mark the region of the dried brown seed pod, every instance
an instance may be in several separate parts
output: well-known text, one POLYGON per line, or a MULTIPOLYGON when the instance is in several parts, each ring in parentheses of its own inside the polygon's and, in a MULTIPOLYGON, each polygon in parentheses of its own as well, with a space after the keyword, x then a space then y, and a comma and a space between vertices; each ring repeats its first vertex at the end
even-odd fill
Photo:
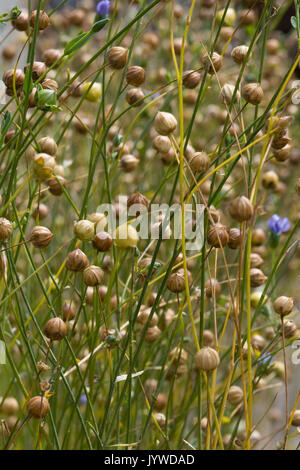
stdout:
POLYGON ((208 298, 212 298, 220 296, 221 292, 221 286, 219 282, 216 279, 212 278, 213 279, 208 279, 205 283, 205 293, 208 298))
POLYGON ((267 278, 261 270, 257 268, 254 268, 250 269, 250 279, 251 287, 257 287, 265 283, 267 279, 267 278))
POLYGON ((145 71, 142 67, 138 66, 129 66, 126 72, 126 77, 127 83, 133 86, 138 87, 144 83, 145 79, 145 71))
POLYGON ((58 317, 54 317, 54 318, 49 319, 44 327, 43 331, 46 337, 53 341, 59 341, 63 339, 66 336, 67 332, 67 327, 65 323, 62 319, 58 317))
POLYGON ((29 24, 29 20, 27 12, 22 11, 20 15, 14 20, 12 20, 12 26, 19 31, 26 31, 28 28, 29 24))
MULTIPOLYGON (((32 77, 33 81, 36 81, 37 80, 43 75, 47 72, 47 68, 45 63, 43 62, 38 61, 34 61, 32 67, 32 77)), ((30 64, 27 64, 24 68, 24 73, 26 73, 26 69, 28 69, 30 68, 30 64)))
POLYGON ((14 79, 16 88, 22 87, 24 83, 25 76, 23 71, 20 69, 16 69, 16 71, 13 70, 15 69, 10 69, 5 72, 2 79, 7 88, 12 89, 13 87, 14 79))
POLYGON ((216 248, 218 248, 226 246, 229 240, 229 236, 227 231, 225 227, 221 224, 215 224, 215 225, 211 227, 208 231, 207 236, 207 240, 208 244, 216 248))
POLYGON ((104 274, 103 270, 99 267, 94 265, 89 265, 91 266, 86 267, 83 272, 83 279, 86 285, 89 286, 93 287, 98 285, 102 282, 104 275, 104 274))
POLYGON ((203 331, 203 344, 204 346, 208 346, 213 347, 215 342, 215 337, 212 331, 206 329, 206 330, 203 331))
POLYGON ((235 406, 241 403, 243 399, 243 390, 238 386, 233 385, 233 386, 230 387, 228 393, 228 401, 231 405, 235 405, 235 406))
POLYGON ((184 86, 189 89, 193 89, 197 87, 200 82, 201 78, 201 75, 196 71, 192 70, 188 70, 183 73, 183 78, 182 76, 184 86))
MULTIPOLYGON (((167 288, 172 292, 177 293, 181 292, 185 290, 185 280, 184 269, 179 269, 179 270, 170 275, 170 276, 167 281, 167 288)), ((188 280, 188 284, 191 285, 192 281, 192 277, 190 272, 188 270, 187 272, 188 280)))
POLYGON ((259 246, 263 245, 266 239, 266 237, 265 233, 263 229, 258 228, 253 230, 251 239, 253 247, 254 246, 259 246))
POLYGON ((38 144, 41 150, 41 152, 43 152, 49 155, 53 156, 56 154, 57 150, 57 145, 54 139, 50 137, 44 137, 38 140, 38 144))
MULTIPOLYGON (((145 308, 145 305, 142 309, 142 306, 137 316, 137 322, 142 325, 146 325, 151 313, 151 308, 145 308)), ((149 320, 148 326, 151 327, 156 326, 158 323, 158 317, 156 313, 154 312, 151 318, 151 320, 149 320)))
POLYGON ((53 49, 48 49, 44 51, 43 56, 43 60, 45 63, 48 68, 57 62, 55 68, 59 66, 59 60, 61 59, 62 55, 61 51, 57 49, 51 48, 53 49))
POLYGON ((17 400, 13 397, 6 397, 3 402, 1 407, 0 411, 6 415, 15 415, 18 413, 19 409, 19 405, 17 400))
POLYGON ((294 306, 294 300, 290 297, 284 296, 280 296, 275 300, 274 304, 274 308, 275 312, 281 316, 285 316, 289 314, 293 310, 294 306))
POLYGON ((93 244, 94 248, 101 252, 104 252, 109 250, 112 245, 113 240, 111 236, 107 232, 103 231, 96 233, 93 239, 93 244))
POLYGON ((33 245, 34 246, 38 248, 43 248, 47 247, 50 243, 53 237, 53 233, 46 227, 42 226, 35 226, 32 230, 30 235, 29 240, 33 245))
POLYGON ((242 45, 234 48, 231 53, 231 57, 232 57, 235 63, 239 64, 243 63, 243 62, 247 55, 249 49, 248 46, 242 45))
POLYGON ((107 56, 108 62, 111 68, 118 70, 124 68, 126 64, 128 55, 128 50, 122 47, 112 47, 108 52, 107 56))
POLYGON ((137 166, 139 162, 138 157, 137 159, 134 155, 128 154, 121 156, 120 164, 123 170, 128 173, 134 171, 137 166))
MULTIPOLYGON (((39 30, 43 30, 47 28, 50 23, 50 19, 46 12, 42 10, 40 12, 39 10, 38 24, 38 28, 39 30)), ((34 27, 37 20, 38 13, 37 10, 33 10, 30 16, 30 25, 32 28, 34 27)))
POLYGON ((262 257, 259 254, 255 253, 251 253, 250 258, 250 267, 253 268, 258 268, 262 265, 264 261, 262 257))
POLYGON ((161 393, 160 393, 156 396, 158 397, 154 397, 154 409, 158 411, 160 411, 164 409, 166 407, 167 403, 167 398, 165 394, 161 393))
POLYGON ((271 170, 266 172, 262 175, 262 186, 266 189, 275 189, 279 181, 279 178, 276 172, 275 172, 271 170))
POLYGON ((242 95, 246 102, 251 104, 256 105, 260 104, 262 100, 264 95, 263 90, 259 83, 249 83, 245 85, 244 86, 242 90, 242 95))
POLYGON ((82 26, 86 17, 86 13, 81 9, 75 9, 71 11, 68 18, 70 23, 71 24, 75 26, 82 26))
POLYGON ((210 165, 210 159, 206 153, 204 152, 196 152, 192 157, 189 164, 190 164, 191 169, 195 172, 200 172, 198 173, 206 172, 210 165))
POLYGON ((71 252, 70 252, 67 258, 66 263, 66 268, 71 271, 78 272, 82 271, 88 266, 89 262, 87 256, 79 249, 77 249, 71 252))
POLYGON ((13 227, 11 223, 8 219, 1 217, 0 220, 0 240, 5 240, 10 237, 11 233, 12 235, 13 227))
POLYGON ((161 330, 157 327, 158 326, 148 327, 145 336, 145 341, 148 343, 152 343, 156 341, 159 337, 161 333, 161 330))
POLYGON ((248 221, 253 215, 254 210, 252 204, 248 198, 244 196, 240 196, 235 199, 230 203, 229 210, 230 214, 232 218, 239 222, 248 221))
POLYGON ((210 347, 204 347, 199 350, 195 355, 195 368, 198 370, 203 370, 208 372, 217 368, 220 362, 220 360, 218 352, 214 349, 210 347))
POLYGON ((209 65, 208 72, 210 74, 214 74, 214 73, 219 71, 220 70, 222 66, 223 60, 222 56, 217 53, 218 52, 213 52, 213 53, 209 58, 209 54, 207 53, 205 53, 202 57, 202 62, 205 67, 208 61, 209 65))
POLYGON ((144 98, 144 94, 142 90, 138 88, 133 88, 129 90, 126 95, 126 99, 127 103, 131 106, 138 106, 142 105, 142 101, 144 98))
POLYGON ((72 301, 68 301, 63 304, 62 312, 63 314, 63 318, 66 322, 66 320, 71 320, 75 318, 76 314, 74 303, 72 301))
POLYGON ((292 421, 292 425, 297 427, 300 426, 300 410, 295 410, 292 421))
POLYGON ((153 146, 158 152, 163 153, 168 153, 171 148, 171 145, 170 140, 167 136, 163 136, 159 135, 155 137, 152 144, 153 146))
POLYGON ((45 89, 52 90, 56 92, 57 92, 59 87, 57 81, 52 79, 46 78, 41 82, 41 85, 44 90, 45 89))
POLYGON ((130 195, 127 201, 127 206, 128 208, 136 204, 145 206, 148 210, 149 204, 149 200, 144 196, 140 193, 138 192, 131 195, 130 195))
POLYGON ((175 130, 177 126, 177 121, 174 115, 170 113, 166 112, 158 112, 155 118, 154 123, 155 130, 160 134, 165 136, 170 134, 175 131, 175 130))
POLYGON ((42 396, 35 396, 30 399, 27 403, 27 410, 30 416, 35 417, 33 418, 39 419, 43 418, 47 415, 50 410, 50 406, 48 401, 46 397, 42 396))
POLYGON ((240 246, 241 242, 241 233, 239 229, 237 228, 231 228, 228 233, 229 233, 229 239, 228 244, 229 248, 234 249, 238 248, 240 246))
POLYGON ((49 186, 49 191, 52 195, 59 196, 63 194, 63 187, 67 186, 66 185, 66 180, 61 176, 56 176, 47 180, 48 188, 49 186))

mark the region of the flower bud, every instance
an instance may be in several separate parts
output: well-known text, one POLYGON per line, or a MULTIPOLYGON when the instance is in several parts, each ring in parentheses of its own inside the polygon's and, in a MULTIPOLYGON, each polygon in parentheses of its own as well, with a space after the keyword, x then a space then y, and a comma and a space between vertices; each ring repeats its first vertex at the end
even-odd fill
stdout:
POLYGON ((253 215, 254 209, 253 211, 253 206, 249 199, 248 198, 244 196, 239 196, 241 197, 238 197, 232 201, 229 207, 229 211, 232 218, 239 222, 248 221, 253 215))
POLYGON ((219 356, 218 352, 214 349, 210 347, 205 347, 201 349, 195 354, 195 368, 198 370, 203 370, 208 372, 217 368, 220 362, 219 356))
POLYGON ((27 410, 29 415, 37 419, 39 419, 43 418, 47 415, 50 410, 50 406, 48 401, 46 397, 42 396, 33 396, 27 403, 27 410))
POLYGON ((66 262, 66 268, 71 271, 77 272, 82 271, 88 266, 89 262, 87 256, 79 249, 77 249, 69 253, 66 262))
POLYGON ((83 272, 83 279, 86 285, 89 286, 93 287, 99 285, 103 279, 104 275, 104 273, 100 267, 93 265, 89 265, 91 266, 86 267, 83 272))
POLYGON ((201 75, 197 72, 193 70, 188 70, 183 73, 183 84, 186 88, 191 89, 193 89, 197 87, 200 82, 201 78, 201 75))
POLYGON ((0 240, 5 240, 10 237, 11 233, 12 235, 13 227, 10 221, 5 218, 0 217, 0 240))
POLYGON ((67 329, 66 325, 62 319, 58 317, 54 317, 47 321, 46 325, 44 327, 43 331, 46 337, 50 339, 52 341, 59 341, 63 339, 66 335, 67 333, 67 329))
POLYGON ((102 231, 97 233, 96 233, 93 239, 93 247, 99 251, 101 252, 105 252, 109 250, 112 244, 112 239, 108 232, 102 231))
POLYGON ((193 171, 199 173, 201 173, 206 172, 210 165, 210 159, 206 153, 204 152, 196 152, 192 157, 190 161, 190 166, 193 171))
POLYGON ((108 62, 111 67, 112 68, 118 70, 124 68, 126 64, 128 55, 128 50, 122 47, 112 47, 108 52, 107 56, 108 62))
POLYGON ((142 67, 138 66, 129 66, 126 72, 126 79, 128 84, 133 86, 138 87, 144 83, 145 79, 145 71, 142 67))
POLYGON ((242 95, 246 102, 251 104, 256 105, 260 104, 263 98, 264 94, 262 89, 259 83, 249 83, 245 85, 244 86, 242 90, 242 95))
POLYGON ((170 134, 175 131, 175 130, 177 126, 177 121, 173 114, 166 112, 158 112, 155 118, 154 123, 155 130, 160 134, 165 136, 170 134))
POLYGON ((93 237, 95 232, 95 228, 94 223, 84 219, 74 223, 74 232, 77 238, 78 238, 83 241, 87 241, 92 240, 93 237))
POLYGON ((132 225, 128 224, 125 223, 117 227, 114 234, 114 240, 116 245, 120 248, 135 248, 139 240, 139 238, 138 234, 136 230, 132 225))
POLYGON ((33 245, 34 246, 38 248, 43 248, 47 247, 50 243, 53 237, 53 235, 51 231, 46 227, 42 226, 35 226, 32 230, 29 240, 33 245))
POLYGON ((284 296, 280 296, 275 300, 274 305, 274 309, 276 313, 283 317, 284 316, 288 315, 292 311, 294 306, 294 302, 292 298, 284 296))
POLYGON ((216 248, 218 248, 226 246, 229 240, 229 236, 227 231, 225 227, 221 224, 216 224, 210 228, 207 234, 207 240, 208 244, 216 248))

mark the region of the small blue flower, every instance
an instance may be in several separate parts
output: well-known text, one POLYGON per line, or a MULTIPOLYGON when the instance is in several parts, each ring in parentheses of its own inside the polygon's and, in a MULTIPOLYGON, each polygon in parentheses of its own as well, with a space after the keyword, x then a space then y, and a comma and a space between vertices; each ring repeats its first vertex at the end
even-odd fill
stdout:
POLYGON ((87 398, 85 394, 82 394, 80 397, 79 401, 80 405, 86 405, 87 401, 87 398))
POLYGON ((105 18, 109 15, 108 14, 110 7, 110 0, 102 0, 97 4, 96 11, 98 16, 104 19, 105 18))
POLYGON ((287 217, 281 218, 276 214, 275 214, 268 220, 267 224, 270 229, 274 235, 280 235, 280 233, 286 232, 290 230, 291 225, 289 220, 287 217))

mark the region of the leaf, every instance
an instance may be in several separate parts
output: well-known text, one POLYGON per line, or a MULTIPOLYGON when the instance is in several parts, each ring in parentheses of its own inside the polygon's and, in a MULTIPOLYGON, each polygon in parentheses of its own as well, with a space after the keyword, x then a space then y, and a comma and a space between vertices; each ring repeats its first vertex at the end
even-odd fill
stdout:
POLYGON ((106 19, 102 19, 96 22, 95 22, 90 31, 91 32, 95 33, 99 31, 109 22, 109 18, 104 18, 106 19))
POLYGON ((291 20, 291 24, 294 29, 297 29, 297 20, 295 16, 292 16, 290 22, 291 20))
POLYGON ((11 17, 12 21, 13 20, 17 19, 20 15, 21 14, 21 10, 17 7, 19 6, 16 6, 12 8, 10 13, 11 17))
POLYGON ((64 55, 69 55, 77 50, 83 46, 88 40, 90 36, 90 32, 81 32, 73 39, 66 44, 64 51, 64 55))

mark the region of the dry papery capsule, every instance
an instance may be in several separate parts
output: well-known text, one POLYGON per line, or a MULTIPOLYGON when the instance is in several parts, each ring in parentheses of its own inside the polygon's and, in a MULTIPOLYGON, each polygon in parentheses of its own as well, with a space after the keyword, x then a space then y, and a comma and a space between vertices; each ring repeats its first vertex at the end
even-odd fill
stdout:
POLYGON ((48 214, 49 211, 47 206, 45 204, 41 203, 39 203, 35 208, 33 212, 32 211, 32 216, 34 219, 39 218, 39 220, 42 220, 46 218, 48 214))
POLYGON ((50 137, 44 137, 38 140, 38 145, 41 150, 41 152, 43 152, 47 154, 52 156, 56 155, 57 149, 57 145, 54 139, 50 137))
POLYGON ((2 51, 2 55, 3 59, 9 61, 13 59, 16 53, 16 46, 13 44, 9 44, 4 47, 3 47, 2 51))
POLYGON ((13 87, 14 79, 15 81, 16 88, 23 86, 24 81, 25 77, 24 72, 20 69, 16 69, 16 71, 13 70, 15 69, 10 69, 5 72, 2 79, 7 88, 12 89, 13 87))
POLYGON ((261 270, 257 268, 254 268, 250 269, 250 281, 251 287, 257 287, 265 283, 267 279, 267 278, 261 270))
POLYGON ((251 342, 252 345, 255 350, 261 351, 265 348, 266 344, 265 338, 261 335, 256 333, 252 335, 251 342))
POLYGON ((132 225, 125 223, 117 227, 114 233, 114 237, 113 237, 116 245, 120 248, 125 248, 123 249, 131 248, 135 248, 139 240, 139 238, 138 234, 136 230, 132 225))
POLYGON ((45 78, 41 83, 42 88, 45 89, 52 90, 56 92, 57 92, 59 87, 57 81, 53 79, 47 78, 45 78))
POLYGON ((239 222, 248 221, 253 215, 254 210, 252 204, 248 198, 244 196, 240 196, 235 199, 230 203, 229 210, 230 214, 232 218, 239 222))
POLYGON ((240 246, 241 242, 241 233, 239 229, 237 228, 231 228, 228 233, 229 235, 229 239, 228 244, 229 248, 233 249, 237 249, 240 246))
POLYGON ((95 224, 94 225, 99 231, 103 230, 106 227, 107 223, 107 219, 105 214, 100 212, 96 212, 87 215, 87 220, 88 220, 95 224))
POLYGON ((275 189, 279 181, 279 178, 276 172, 271 170, 266 172, 262 175, 262 186, 266 189, 275 189))
POLYGON ((259 246, 263 245, 266 239, 266 236, 264 230, 260 228, 258 228, 253 230, 251 240, 253 246, 259 246))
POLYGON ((170 134, 175 131, 175 130, 177 126, 177 121, 174 115, 168 112, 158 112, 155 118, 154 123, 155 130, 160 134, 165 136, 170 134))
POLYGON ((164 428, 166 424, 166 416, 162 413, 154 413, 153 416, 160 428, 164 428))
POLYGON ((200 72, 199 74, 197 71, 192 70, 188 70, 183 73, 183 78, 182 76, 184 86, 189 89, 195 89, 200 82, 201 78, 200 72))
POLYGON ((66 185, 66 181, 63 177, 58 175, 59 176, 56 176, 47 180, 47 184, 49 188, 49 192, 53 195, 55 196, 59 196, 63 194, 63 187, 67 186, 66 185))
MULTIPOLYGON (((38 24, 38 28, 39 30, 43 30, 47 28, 50 23, 50 19, 45 11, 41 10, 39 13, 38 24)), ((37 20, 37 16, 38 14, 37 10, 33 10, 30 16, 30 24, 33 28, 37 20)))
MULTIPOLYGON (((0 409, 0 411, 6 415, 14 415, 18 413, 19 409, 19 405, 17 400, 13 397, 6 397, 4 400, 0 409)), ((0 396, 0 401, 1 403, 2 399, 0 396)))
POLYGON ((12 20, 12 25, 16 30, 21 31, 26 31, 29 25, 29 22, 28 13, 24 11, 21 12, 21 13, 16 19, 12 20))
POLYGON ((204 346, 208 346, 213 347, 215 343, 215 337, 212 331, 207 329, 206 328, 203 332, 203 344, 204 346))
POLYGON ((62 312, 64 321, 65 320, 71 320, 75 318, 76 314, 74 303, 72 301, 68 301, 63 304, 62 312))
POLYGON ((45 153, 39 153, 34 156, 33 163, 33 168, 36 175, 41 181, 43 181, 49 178, 53 173, 54 169, 56 165, 56 161, 54 157, 45 153))
POLYGON ((0 240, 5 240, 10 237, 11 233, 12 235, 13 227, 11 223, 8 219, 1 217, 0 220, 0 240))
POLYGON ((221 292, 221 286, 219 282, 215 279, 214 278, 207 280, 205 283, 205 293, 208 298, 211 298, 220 296, 221 292))
POLYGON ((86 13, 82 10, 84 9, 73 9, 69 14, 69 18, 70 24, 72 24, 76 26, 82 26, 84 21, 86 17, 86 13))
POLYGON ((255 253, 251 253, 250 258, 250 267, 253 268, 258 268, 262 265, 264 261, 262 257, 259 254, 255 253))
POLYGON ((239 64, 243 63, 243 62, 247 55, 249 49, 248 46, 244 45, 242 45, 234 48, 231 53, 231 57, 232 57, 235 63, 239 64))
POLYGON ((69 253, 66 262, 66 268, 71 271, 78 272, 82 271, 88 266, 89 262, 87 256, 79 249, 77 249, 69 253))
MULTIPOLYGON (((290 338, 296 335, 297 329, 297 327, 295 323, 292 319, 284 319, 283 324, 283 329, 285 338, 290 338)), ((282 332, 282 324, 279 324, 278 328, 280 332, 281 330, 282 332)))
POLYGON ((104 273, 100 267, 93 265, 89 265, 91 266, 86 267, 83 272, 83 279, 85 283, 87 286, 91 286, 93 287, 99 285, 103 279, 104 275, 104 273))
POLYGON ((274 308, 275 312, 281 316, 285 316, 289 314, 293 310, 294 306, 294 300, 290 297, 284 296, 280 296, 275 300, 274 304, 274 308))
POLYGON ((210 159, 206 153, 204 152, 196 152, 192 157, 189 163, 190 166, 193 171, 201 173, 206 172, 210 165, 210 159))
POLYGON ((96 249, 101 252, 105 252, 109 250, 111 248, 113 240, 109 233, 104 231, 103 231, 96 233, 93 239, 93 247, 96 249))
POLYGON ((156 326, 152 326, 154 327, 147 328, 145 336, 145 341, 148 343, 152 343, 156 341, 159 337, 161 333, 161 330, 156 326))
MULTIPOLYGON (((144 325, 146 325, 151 313, 151 308, 147 308, 144 306, 142 307, 141 305, 141 308, 137 316, 137 323, 144 325)), ((156 326, 158 323, 158 317, 156 313, 154 312, 152 316, 150 322, 149 320, 148 326, 151 327, 156 326)))
MULTIPOLYGON (((172 292, 177 293, 181 292, 185 290, 185 280, 184 269, 179 269, 179 270, 170 275, 170 276, 167 281, 167 288, 172 292)), ((191 273, 187 270, 188 282, 189 287, 192 283, 192 277, 191 273)))
POLYGON ((230 387, 228 393, 228 402, 232 405, 237 405, 241 403, 243 399, 243 393, 242 389, 238 386, 233 385, 233 386, 230 387))
POLYGON ((57 62, 57 63, 55 66, 56 69, 59 65, 58 61, 59 61, 62 56, 62 55, 61 51, 57 49, 52 48, 44 51, 43 56, 43 61, 45 62, 46 66, 50 67, 51 66, 57 62))
POLYGON ((295 410, 292 420, 292 425, 297 427, 300 426, 300 410, 295 410))
POLYGON ((46 397, 42 396, 35 396, 30 399, 27 403, 27 410, 30 416, 35 417, 33 418, 39 419, 43 418, 47 415, 50 410, 50 406, 48 401, 46 397))
POLYGON ((288 144, 283 147, 284 148, 278 149, 273 149, 273 155, 276 160, 280 162, 286 161, 290 156, 291 152, 291 145, 288 144))
POLYGON ((144 206, 147 208, 149 207, 149 200, 143 195, 139 192, 131 194, 127 200, 127 206, 128 208, 136 204, 144 206))
MULTIPOLYGON (((32 77, 33 81, 37 81, 36 80, 47 72, 47 68, 45 62, 35 61, 32 66, 32 77)), ((27 64, 24 68, 24 72, 25 74, 27 67, 28 69, 30 68, 30 64, 27 64)))
POLYGON ((144 99, 144 94, 142 90, 138 88, 133 88, 129 90, 126 95, 126 100, 129 105, 134 107, 139 106, 143 104, 142 100, 144 99))
POLYGON ((214 53, 209 57, 208 53, 204 53, 202 57, 202 62, 205 67, 208 61, 210 65, 209 64, 208 72, 209 74, 213 74, 221 69, 223 61, 223 57, 216 52, 212 52, 214 53))
POLYGON ((137 166, 139 162, 139 159, 135 157, 136 156, 129 154, 125 154, 127 155, 123 155, 120 160, 120 164, 123 170, 128 173, 134 171, 137 166))
POLYGON ((170 140, 167 136, 163 136, 159 135, 155 137, 152 143, 153 146, 158 152, 163 153, 168 153, 171 148, 171 144, 170 140))
POLYGON ((217 368, 220 362, 219 356, 218 352, 214 349, 210 347, 204 347, 199 350, 195 355, 195 368, 198 370, 203 370, 208 372, 217 368))
POLYGON ((126 72, 126 79, 127 83, 133 86, 138 87, 144 83, 145 79, 145 71, 142 67, 138 66, 129 66, 126 72))
POLYGON ((153 398, 154 404, 154 409, 158 411, 160 411, 164 409, 166 407, 167 403, 167 398, 165 394, 161 393, 160 393, 157 395, 158 396, 153 398))
POLYGON ((262 100, 264 95, 263 90, 259 83, 247 83, 242 89, 242 96, 245 100, 246 102, 251 104, 256 105, 260 104, 262 100))
POLYGON ((234 96, 235 86, 231 84, 224 84, 221 90, 221 95, 224 103, 228 105, 230 105, 231 104, 233 100, 233 95, 234 97, 234 102, 238 101, 240 98, 240 92, 237 90, 234 96))
POLYGON ((124 68, 126 64, 128 55, 128 50, 123 47, 112 47, 108 52, 107 56, 108 62, 111 67, 112 68, 118 70, 124 68))
POLYGON ((215 224, 215 225, 211 227, 208 231, 207 236, 207 240, 208 244, 216 248, 218 248, 226 246, 229 240, 229 236, 225 226, 221 224, 215 224))
POLYGON ((66 336, 67 332, 67 327, 65 323, 62 319, 58 317, 54 317, 54 318, 49 319, 44 327, 43 331, 46 337, 53 341, 59 341, 63 339, 66 336))
POLYGON ((88 220, 84 219, 78 221, 74 223, 74 233, 76 237, 83 241, 87 241, 92 240, 93 237, 95 232, 95 228, 94 223, 88 220))
POLYGON ((50 243, 53 237, 53 233, 46 227, 42 226, 35 226, 32 230, 30 235, 29 240, 33 245, 34 246, 38 248, 43 248, 47 247, 50 243))

